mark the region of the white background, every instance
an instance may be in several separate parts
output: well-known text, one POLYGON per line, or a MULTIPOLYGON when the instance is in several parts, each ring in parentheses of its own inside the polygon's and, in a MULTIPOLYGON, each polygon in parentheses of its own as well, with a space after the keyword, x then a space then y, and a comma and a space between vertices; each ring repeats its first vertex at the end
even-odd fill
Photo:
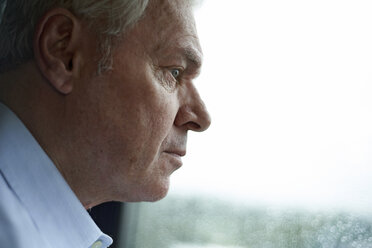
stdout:
POLYGON ((184 161, 184 166, 172 176, 170 194, 186 194, 211 196, 253 205, 257 204, 311 208, 336 208, 372 212, 372 0, 229 0, 205 0, 196 13, 197 25, 205 59, 202 73, 196 84, 212 116, 212 125, 206 133, 189 134, 188 154, 184 161))

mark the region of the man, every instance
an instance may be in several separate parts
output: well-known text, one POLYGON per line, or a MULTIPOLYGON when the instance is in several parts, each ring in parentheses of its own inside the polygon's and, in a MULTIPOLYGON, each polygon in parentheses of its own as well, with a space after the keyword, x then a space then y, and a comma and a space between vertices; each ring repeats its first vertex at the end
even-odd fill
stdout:
POLYGON ((202 56, 192 14, 192 2, 185 0, 94 0, 8 0, 6 4, 1 0, 5 7, 0 26, 0 153, 0 247, 108 247, 112 241, 96 227, 84 210, 108 201, 155 201, 164 197, 168 191, 169 175, 182 165, 181 157, 186 154, 186 139, 188 131, 204 131, 210 126, 210 117, 193 83, 200 71, 202 56))

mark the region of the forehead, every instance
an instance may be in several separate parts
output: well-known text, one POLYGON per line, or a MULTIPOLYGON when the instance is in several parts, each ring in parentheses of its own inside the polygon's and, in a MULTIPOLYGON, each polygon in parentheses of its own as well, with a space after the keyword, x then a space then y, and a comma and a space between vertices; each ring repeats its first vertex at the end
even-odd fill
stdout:
POLYGON ((168 52, 172 53, 176 52, 180 54, 181 53, 191 61, 196 64, 201 64, 202 53, 197 34, 190 0, 154 0, 150 2, 143 19, 138 24, 136 28, 139 30, 138 36, 148 52, 158 54, 164 54, 168 52))

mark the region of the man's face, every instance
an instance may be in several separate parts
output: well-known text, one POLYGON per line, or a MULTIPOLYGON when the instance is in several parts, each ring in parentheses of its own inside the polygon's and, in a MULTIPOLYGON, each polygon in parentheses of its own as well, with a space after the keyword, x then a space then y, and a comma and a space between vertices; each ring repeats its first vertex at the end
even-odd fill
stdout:
POLYGON ((163 198, 167 194, 170 174, 181 166, 181 158, 186 152, 187 130, 203 131, 210 126, 210 117, 193 84, 193 79, 199 74, 202 56, 191 10, 184 2, 172 0, 164 1, 151 2, 144 18, 139 21, 135 27, 125 34, 113 51, 113 70, 100 76, 94 76, 93 69, 82 72, 82 85, 76 87, 81 96, 75 106, 81 109, 77 119, 82 127, 79 135, 90 148, 92 161, 92 170, 101 175, 102 184, 112 192, 114 200, 127 201, 136 201, 140 200, 151 201, 163 198))

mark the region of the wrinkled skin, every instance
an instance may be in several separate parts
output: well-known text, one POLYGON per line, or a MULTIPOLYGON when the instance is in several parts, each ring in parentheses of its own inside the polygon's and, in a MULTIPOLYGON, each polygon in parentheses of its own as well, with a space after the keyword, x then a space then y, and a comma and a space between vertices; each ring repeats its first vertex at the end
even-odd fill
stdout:
POLYGON ((96 170, 107 178, 101 181, 109 185, 113 200, 128 201, 155 201, 165 196, 169 186, 169 177, 181 164, 181 158, 186 152, 187 130, 204 131, 210 124, 210 118, 202 101, 193 84, 193 79, 198 76, 200 70, 202 55, 195 27, 191 9, 180 1, 158 1, 162 3, 150 5, 145 17, 126 35, 114 51, 113 71, 98 77, 94 76, 94 65, 86 72, 83 87, 74 90, 83 97, 72 103, 82 109, 76 119, 84 127, 75 135, 82 138, 82 143, 90 145, 91 155, 88 159, 100 166, 96 170))
POLYGON ((66 9, 58 8, 49 10, 40 21, 35 31, 33 60, 21 65, 14 70, 0 75, 0 100, 18 115, 54 163, 84 206, 89 208, 107 201, 155 201, 165 196, 169 187, 169 176, 182 165, 181 157, 186 154, 187 131, 204 131, 210 126, 210 117, 192 81, 199 75, 202 59, 202 54, 197 35, 191 8, 182 0, 151 0, 144 16, 116 42, 112 52, 113 56, 113 69, 97 76, 97 64, 101 56, 97 48, 98 37, 88 24, 66 9))

